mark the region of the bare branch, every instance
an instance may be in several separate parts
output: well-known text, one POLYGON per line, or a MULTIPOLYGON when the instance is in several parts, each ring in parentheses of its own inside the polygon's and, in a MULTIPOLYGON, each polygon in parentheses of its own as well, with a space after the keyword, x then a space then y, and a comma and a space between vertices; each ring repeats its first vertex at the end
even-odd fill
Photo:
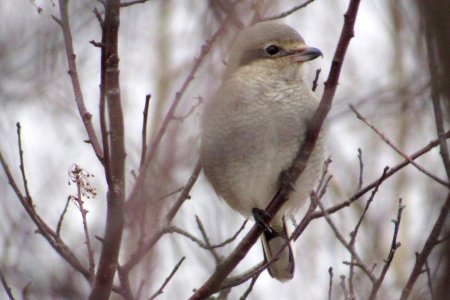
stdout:
POLYGON ((67 212, 68 207, 71 199, 70 195, 69 197, 67 197, 66 203, 64 208, 60 216, 57 224, 56 233, 59 237, 60 236, 60 232, 61 230, 64 217, 67 212))
POLYGON ((59 4, 61 19, 59 20, 55 17, 52 18, 58 22, 62 29, 69 68, 69 73, 71 80, 77 106, 80 115, 86 130, 89 139, 89 143, 91 144, 98 159, 103 163, 103 152, 91 121, 92 115, 87 110, 85 105, 77 70, 76 57, 74 51, 73 42, 68 12, 68 0, 59 0, 59 4))
MULTIPOLYGON (((105 162, 105 168, 108 186, 106 222, 105 231, 94 286, 89 296, 89 300, 100 299, 108 299, 110 295, 117 266, 124 224, 125 180, 125 159, 126 155, 125 148, 124 120, 121 100, 119 68, 118 36, 120 21, 120 0, 106 0, 104 26, 102 29, 102 42, 106 46, 102 48, 101 57, 102 75, 101 88, 103 96, 105 96, 109 120, 109 153, 105 162)), ((102 129, 103 145, 108 144, 108 140, 104 139, 105 129, 102 124, 102 129)), ((101 118, 103 118, 105 112, 101 111, 101 118)))
POLYGON ((411 164, 418 169, 418 170, 434 180, 448 188, 450 187, 449 183, 439 178, 430 172, 426 170, 422 167, 420 166, 404 153, 397 147, 380 131, 356 110, 354 106, 350 104, 350 108, 356 115, 358 119, 359 119, 372 129, 380 138, 400 155, 404 158, 408 160, 409 160, 410 165, 411 164))
POLYGON ((385 264, 379 277, 373 285, 371 292, 368 299, 371 300, 375 300, 378 291, 383 281, 393 259, 396 251, 400 246, 400 242, 397 242, 397 238, 400 226, 401 218, 403 209, 406 207, 402 205, 402 200, 400 197, 398 207, 397 216, 396 220, 392 220, 394 224, 394 230, 392 242, 389 254, 387 259, 385 260, 385 264))
POLYGON ((221 258, 217 253, 214 248, 212 248, 210 241, 205 228, 204 227, 199 217, 196 215, 195 217, 197 225, 201 233, 206 246, 207 246, 207 248, 215 259, 216 264, 218 264, 221 262, 221 258))
POLYGON ((36 212, 32 205, 22 193, 19 188, 11 173, 7 164, 3 157, 3 156, 0 150, 0 163, 8 180, 9 183, 21 204, 31 219, 38 229, 38 230, 55 250, 58 254, 62 256, 73 268, 79 272, 90 282, 90 273, 82 264, 75 255, 70 249, 62 240, 57 233, 52 230, 41 218, 36 212))
MULTIPOLYGON (((349 206, 355 201, 377 186, 379 179, 377 179, 360 190, 341 203, 333 206, 327 209, 326 212, 330 214, 334 213, 345 207, 349 206)), ((409 156, 411 160, 414 160, 428 152, 434 148, 439 145, 439 140, 433 140, 427 145, 409 156)), ((410 163, 410 160, 404 160, 398 164, 391 168, 386 173, 382 180, 383 181, 387 179, 399 171, 410 163)), ((316 212, 311 215, 311 219, 315 219, 323 217, 325 215, 321 212, 316 212)), ((450 130, 445 135, 446 140, 450 138, 450 130)))
POLYGON ((319 199, 314 195, 313 194, 312 201, 315 201, 318 205, 324 216, 327 222, 333 231, 335 235, 341 243, 349 252, 355 260, 362 268, 364 272, 373 283, 376 279, 370 271, 364 264, 362 260, 357 253, 355 249, 351 244, 346 242, 344 238, 337 228, 336 226, 327 213, 324 206, 323 205, 319 199))
POLYGON ((165 280, 160 288, 149 298, 150 300, 154 299, 158 296, 162 294, 164 289, 171 279, 175 274, 178 270, 181 265, 185 259, 187 257, 182 257, 178 263, 176 264, 174 268, 169 275, 165 280))
POLYGON ((315 1, 316 0, 308 0, 303 3, 296 6, 289 10, 277 15, 270 17, 264 18, 260 21, 264 21, 275 20, 280 19, 286 17, 295 12, 305 7, 315 1))

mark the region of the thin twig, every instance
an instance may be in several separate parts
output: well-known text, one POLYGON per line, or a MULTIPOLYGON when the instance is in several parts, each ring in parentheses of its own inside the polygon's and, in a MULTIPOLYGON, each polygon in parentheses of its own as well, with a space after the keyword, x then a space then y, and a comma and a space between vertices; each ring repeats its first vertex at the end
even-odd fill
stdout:
POLYGON ((214 258, 217 265, 218 264, 221 262, 221 258, 220 257, 217 253, 214 248, 211 247, 210 239, 209 238, 207 234, 206 230, 203 225, 199 217, 196 215, 195 217, 197 225, 201 233, 206 246, 214 258))
POLYGON ((362 155, 362 151, 359 147, 358 149, 358 153, 359 169, 359 178, 358 185, 356 191, 357 192, 362 189, 364 174, 364 167, 362 155))
POLYGON ((340 278, 340 285, 342 289, 344 295, 344 299, 346 300, 350 300, 349 299, 348 291, 346 285, 345 275, 341 275, 340 278))
POLYGON ((312 90, 314 92, 316 91, 318 84, 319 77, 321 72, 321 69, 320 68, 316 70, 315 77, 313 81, 312 90))
POLYGON ((247 299, 247 298, 253 289, 254 286, 260 274, 261 273, 257 274, 253 277, 249 286, 242 296, 238 299, 240 300, 244 300, 247 299))
POLYGON ((397 216, 396 220, 392 220, 394 224, 394 230, 393 237, 390 250, 388 257, 385 261, 385 263, 381 273, 379 277, 373 285, 371 292, 368 299, 371 300, 375 300, 378 291, 382 283, 394 257, 396 250, 400 247, 400 243, 397 242, 397 238, 400 226, 401 218, 403 210, 406 207, 402 205, 402 198, 399 199, 398 207, 397 216))
POLYGON ((431 277, 430 270, 428 263, 428 260, 426 260, 425 263, 425 270, 427 277, 427 282, 428 288, 429 286, 431 300, 435 300, 436 299, 433 286, 433 282, 431 277))
POLYGON ((316 0, 308 0, 301 4, 294 7, 293 8, 286 11, 277 15, 270 17, 264 18, 260 21, 264 21, 275 20, 280 19, 286 17, 295 12, 305 7, 315 1, 316 0))
POLYGON ((169 275, 165 280, 162 285, 149 299, 149 300, 153 300, 154 299, 158 296, 162 294, 164 289, 171 279, 175 274, 178 270, 185 259, 187 257, 182 257, 178 263, 175 266, 169 275))
POLYGON ((28 182, 26 177, 25 170, 23 155, 24 155, 22 146, 21 133, 21 126, 19 122, 17 124, 16 122, 17 132, 18 143, 19 153, 20 165, 19 165, 22 177, 23 184, 25 192, 26 197, 30 204, 31 205, 33 206, 32 198, 31 198, 28 186, 28 182))
POLYGON ((376 279, 374 276, 364 264, 362 260, 357 253, 354 247, 353 247, 348 243, 347 243, 345 239, 339 231, 334 223, 326 212, 325 208, 319 199, 313 194, 312 201, 316 202, 320 209, 324 214, 324 216, 327 222, 333 231, 335 235, 341 243, 349 252, 358 264, 361 265, 362 269, 364 272, 373 283, 376 279))
POLYGON ((138 169, 142 169, 145 159, 147 151, 147 124, 148 116, 149 104, 151 97, 149 93, 145 98, 145 104, 143 112, 143 116, 142 135, 141 156, 140 161, 140 168, 138 169))
POLYGON ((409 162, 421 172, 423 173, 437 182, 443 185, 448 188, 450 187, 449 183, 439 178, 430 172, 421 167, 402 151, 397 147, 379 130, 373 125, 363 116, 358 112, 354 106, 350 104, 350 108, 356 115, 358 119, 359 119, 372 129, 380 138, 400 155, 404 158, 408 160, 409 160, 409 162))
MULTIPOLYGON (((376 187, 380 179, 380 178, 370 183, 341 203, 333 206, 327 209, 326 212, 330 215, 340 210, 345 207, 349 206, 355 201, 359 199, 369 191, 376 187)), ((439 146, 439 140, 437 139, 431 141, 424 147, 410 155, 409 158, 412 160, 414 160, 430 151, 437 146, 439 146)), ((382 181, 383 181, 395 174, 409 164, 411 163, 409 159, 405 159, 405 160, 391 168, 386 173, 382 181)), ((323 217, 325 215, 320 211, 312 214, 310 219, 315 219, 323 217)), ((446 140, 450 138, 450 131, 447 131, 445 135, 446 140)))
POLYGON ((64 208, 60 216, 57 224, 56 233, 59 237, 60 236, 60 232, 61 230, 64 217, 67 212, 68 208, 71 199, 70 195, 69 197, 67 197, 66 203, 64 208))
POLYGON ((333 278, 333 268, 331 267, 329 267, 328 271, 329 277, 329 281, 328 296, 328 300, 331 300, 332 298, 332 294, 333 278))
POLYGON ((69 69, 69 73, 78 110, 89 138, 88 142, 91 144, 98 159, 103 163, 103 152, 92 123, 92 114, 89 113, 85 105, 78 73, 76 61, 76 56, 74 51, 72 34, 70 24, 68 10, 68 0, 59 0, 59 6, 61 17, 61 19, 53 18, 61 27, 64 39, 65 46, 69 69))

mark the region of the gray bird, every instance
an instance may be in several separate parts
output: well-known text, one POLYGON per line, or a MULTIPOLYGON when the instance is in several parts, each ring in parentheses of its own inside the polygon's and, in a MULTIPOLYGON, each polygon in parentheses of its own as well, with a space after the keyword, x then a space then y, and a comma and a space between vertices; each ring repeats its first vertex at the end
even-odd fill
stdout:
MULTIPOLYGON (((311 82, 306 83, 303 78, 303 64, 321 55, 320 50, 306 45, 302 37, 292 28, 286 25, 270 21, 256 24, 245 29, 239 35, 232 48, 223 83, 206 106, 204 114, 202 127, 201 162, 204 172, 217 194, 221 197, 235 210, 247 217, 251 216, 254 208, 264 210, 274 196, 279 186, 280 175, 291 165, 304 140, 306 129, 318 105, 318 101, 311 89, 311 82)), ((324 156, 324 138, 322 133, 302 175, 293 185, 294 191, 270 224, 271 230, 266 230, 262 236, 263 248, 266 260, 270 260, 286 242, 290 232, 287 222, 290 215, 295 213, 312 191, 320 173, 324 156)), ((294 253, 292 242, 268 269, 271 276, 282 281, 292 279, 294 272, 294 253)))

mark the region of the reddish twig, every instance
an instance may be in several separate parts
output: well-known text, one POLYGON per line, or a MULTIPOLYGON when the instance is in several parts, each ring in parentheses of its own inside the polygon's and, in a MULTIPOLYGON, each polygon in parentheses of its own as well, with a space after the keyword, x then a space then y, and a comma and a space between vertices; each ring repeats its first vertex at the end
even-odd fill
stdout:
POLYGON ((378 279, 374 283, 370 294, 368 300, 375 300, 378 291, 392 262, 396 251, 400 246, 400 242, 397 242, 398 233, 399 231, 402 213, 405 206, 402 205, 402 200, 400 197, 398 205, 397 218, 391 221, 394 223, 394 230, 393 237, 389 254, 385 262, 384 266, 380 275, 378 279))
POLYGON ((150 300, 154 299, 161 294, 162 294, 164 289, 178 270, 181 265, 185 259, 185 257, 182 257, 178 263, 175 266, 169 275, 165 280, 160 288, 149 298, 150 300))
MULTIPOLYGON (((342 65, 348 45, 354 34, 353 29, 360 1, 358 0, 351 0, 345 16, 345 21, 335 54, 322 98, 318 108, 313 117, 310 128, 308 128, 305 140, 297 156, 292 165, 288 170, 288 174, 290 179, 295 182, 305 168, 308 159, 313 149, 323 123, 326 116, 330 110, 332 101, 335 94, 342 65)), ((205 283, 194 294, 190 299, 204 299, 216 292, 226 277, 245 256, 250 249, 256 242, 263 230, 255 224, 240 243, 222 264, 217 267, 215 271, 205 283)), ((286 200, 287 196, 291 189, 288 184, 283 184, 277 195, 265 210, 268 216, 274 216, 286 200)))
POLYGON ((77 107, 88 136, 88 141, 92 146, 97 157, 103 164, 103 152, 91 121, 93 115, 89 113, 85 105, 78 74, 76 60, 76 56, 74 51, 73 42, 68 12, 68 0, 59 0, 59 6, 61 17, 61 19, 52 16, 55 21, 60 25, 63 34, 65 46, 69 69, 69 73, 71 80, 77 107))

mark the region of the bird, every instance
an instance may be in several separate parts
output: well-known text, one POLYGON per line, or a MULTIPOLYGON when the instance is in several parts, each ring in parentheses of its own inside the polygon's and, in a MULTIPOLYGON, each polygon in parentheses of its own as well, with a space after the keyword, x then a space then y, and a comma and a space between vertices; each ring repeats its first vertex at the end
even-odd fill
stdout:
MULTIPOLYGON (((301 35, 292 27, 276 21, 264 21, 242 29, 231 48, 222 83, 205 106, 202 120, 201 131, 200 161, 205 175, 215 191, 231 208, 248 218, 253 216, 255 212, 263 212, 274 196, 280 186, 280 177, 291 165, 305 139, 306 131, 319 104, 319 100, 311 89, 312 85, 305 81, 305 63, 323 55, 319 49, 306 45, 301 35)), ((289 220, 307 199, 320 175, 325 153, 325 134, 322 130, 304 171, 296 182, 292 184, 293 191, 261 236, 264 256, 266 261, 270 261, 288 241, 291 231, 289 220)), ((289 242, 275 261, 268 267, 269 275, 283 282, 293 278, 295 268, 293 242, 289 242)))

